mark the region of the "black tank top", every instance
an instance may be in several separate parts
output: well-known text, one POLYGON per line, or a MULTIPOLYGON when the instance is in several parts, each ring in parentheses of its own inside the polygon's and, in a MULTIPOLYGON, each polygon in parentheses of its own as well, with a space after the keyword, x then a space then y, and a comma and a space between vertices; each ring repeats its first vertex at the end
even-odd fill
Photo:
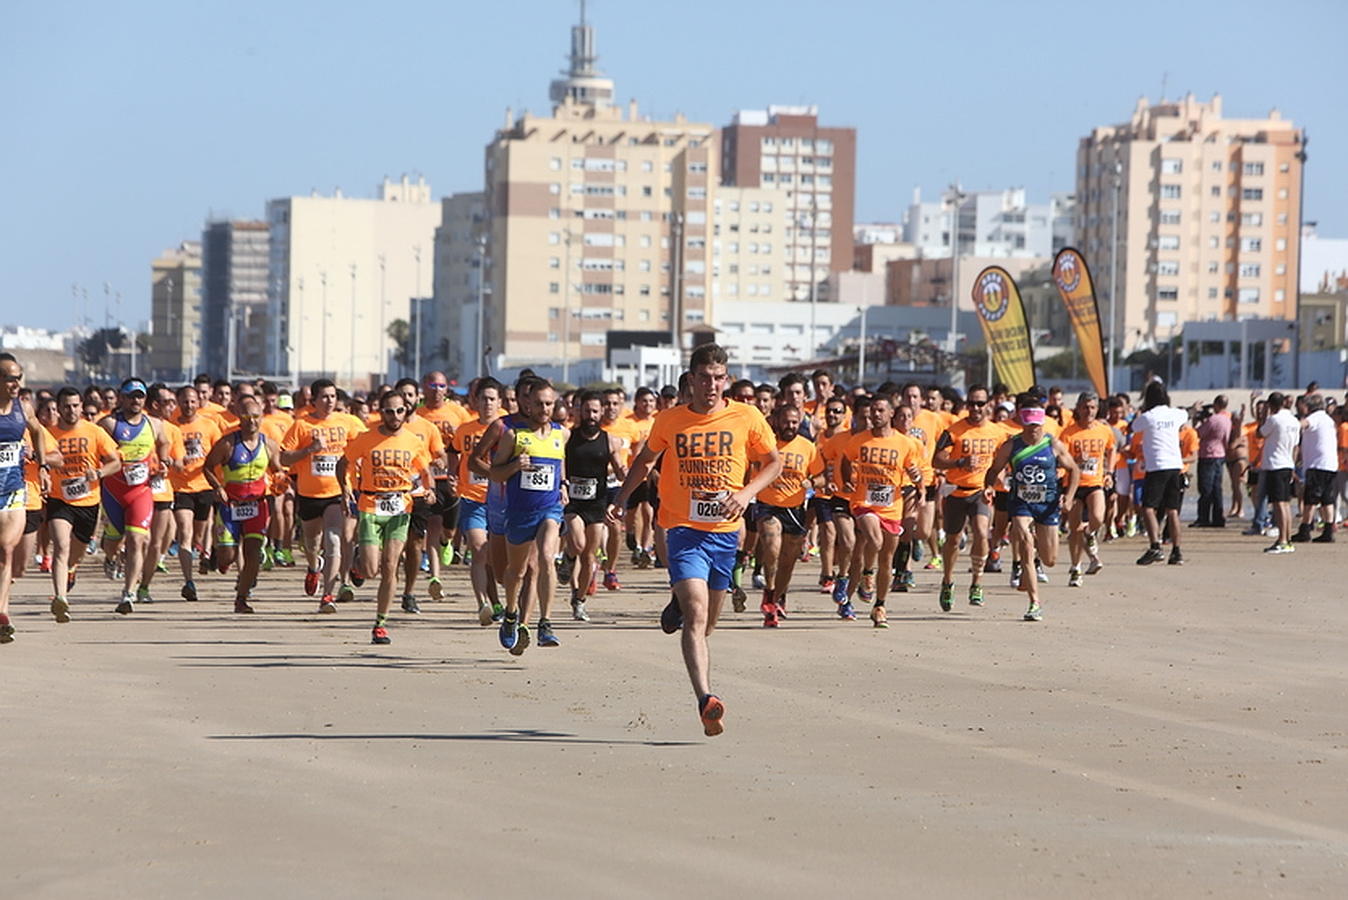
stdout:
POLYGON ((572 480, 584 478, 594 479, 601 484, 605 482, 608 474, 610 454, 609 450, 608 433, 601 431, 592 439, 586 439, 577 428, 572 430, 565 449, 567 477, 572 480))

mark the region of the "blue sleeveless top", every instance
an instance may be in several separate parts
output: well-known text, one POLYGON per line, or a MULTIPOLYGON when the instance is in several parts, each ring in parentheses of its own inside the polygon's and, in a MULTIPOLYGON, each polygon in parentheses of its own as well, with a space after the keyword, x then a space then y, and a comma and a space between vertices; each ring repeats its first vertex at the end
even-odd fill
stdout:
POLYGON ((12 399, 10 413, 0 415, 0 494, 7 495, 23 489, 25 485, 23 467, 25 453, 24 438, 27 427, 21 401, 17 396, 12 399))
POLYGON ((1057 462, 1052 445, 1052 438, 1045 434, 1037 444, 1028 445, 1020 434, 1012 438, 1012 469, 1011 488, 1014 496, 1025 504, 1054 504, 1058 502, 1059 488, 1057 477, 1057 462))
POLYGON ((547 509, 560 505, 562 465, 565 454, 562 429, 549 422, 546 434, 540 435, 523 423, 514 434, 514 456, 529 455, 532 466, 531 470, 516 472, 506 482, 507 511, 524 510, 532 511, 547 509))

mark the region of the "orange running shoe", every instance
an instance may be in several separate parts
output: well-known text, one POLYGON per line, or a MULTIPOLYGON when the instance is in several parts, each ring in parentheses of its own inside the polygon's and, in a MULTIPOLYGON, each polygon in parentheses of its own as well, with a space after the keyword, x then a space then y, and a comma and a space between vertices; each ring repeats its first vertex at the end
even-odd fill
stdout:
POLYGON ((699 712, 706 736, 716 736, 721 734, 724 729, 721 721, 725 712, 725 707, 722 701, 714 694, 707 694, 699 704, 699 712))

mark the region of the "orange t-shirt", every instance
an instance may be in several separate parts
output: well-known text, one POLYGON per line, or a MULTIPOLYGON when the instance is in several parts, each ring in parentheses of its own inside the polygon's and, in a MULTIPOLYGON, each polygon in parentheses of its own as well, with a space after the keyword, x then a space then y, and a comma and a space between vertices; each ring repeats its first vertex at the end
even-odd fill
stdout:
POLYGON ((383 516, 398 515, 411 512, 412 492, 420 473, 428 469, 430 457, 425 440, 405 427, 389 436, 376 429, 357 434, 345 443, 343 452, 347 462, 347 480, 358 493, 357 507, 360 512, 383 516))
POLYGON ((895 520, 903 518, 904 500, 902 494, 903 488, 913 483, 906 470, 911 466, 922 467, 923 443, 894 429, 888 436, 877 436, 871 429, 854 435, 846 447, 845 456, 849 462, 853 487, 851 499, 854 506, 874 513, 885 519, 895 520))
MULTIPOLYGON (((620 417, 612 423, 602 426, 602 430, 609 434, 619 438, 619 448, 615 458, 624 470, 630 467, 634 446, 643 439, 641 431, 633 420, 620 417)), ((616 477, 610 469, 610 483, 616 483, 616 477)), ((650 433, 648 429, 646 436, 650 433)))
MULTIPOLYGON (((172 484, 171 475, 174 470, 170 468, 166 473, 165 468, 159 468, 149 480, 154 502, 171 502, 174 498, 175 489, 172 484)), ((183 433, 177 425, 170 421, 161 419, 160 425, 170 445, 169 459, 181 461, 185 458, 185 445, 183 433)))
MULTIPOLYGON (((30 433, 25 428, 23 440, 25 445, 24 470, 24 478, 26 490, 26 510, 41 510, 44 505, 44 499, 41 488, 39 459, 37 460, 30 433)), ((49 452, 57 447, 56 441, 50 430, 40 425, 44 432, 45 447, 49 452)))
POLYGON ((653 452, 666 454, 661 463, 658 491, 661 501, 658 516, 660 525, 667 530, 678 527, 721 533, 738 531, 741 523, 734 519, 727 520, 720 513, 719 504, 728 494, 741 490, 745 483, 749 460, 771 453, 776 447, 776 437, 763 415, 750 404, 723 402, 721 408, 705 413, 697 413, 689 406, 672 407, 658 417, 646 444, 653 452))
MULTIPOLYGON (((1197 454, 1200 443, 1198 432, 1191 426, 1186 424, 1181 427, 1178 435, 1181 455, 1185 460, 1197 454)), ((1182 472, 1187 473, 1191 467, 1187 461, 1183 463, 1182 472)))
POLYGON ((932 462, 938 441, 946 426, 941 416, 926 409, 922 409, 914 413, 913 421, 907 436, 916 440, 923 446, 923 460, 921 464, 924 484, 934 483, 935 472, 932 462))
POLYGON ((798 434, 789 442, 777 441, 777 450, 783 463, 781 474, 758 494, 757 500, 768 505, 782 507, 797 507, 804 504, 806 496, 805 482, 809 478, 823 471, 823 463, 813 442, 798 434))
POLYGON ((1339 471, 1348 471, 1348 422, 1344 422, 1339 424, 1337 431, 1338 438, 1339 466, 1339 471))
POLYGON ((969 459, 968 468, 945 468, 946 481, 955 487, 954 496, 966 497, 983 490, 986 473, 1001 444, 1011 436, 1003 424, 998 424, 986 419, 976 426, 965 419, 954 422, 938 441, 938 449, 951 447, 950 455, 955 459, 969 459))
POLYGON ((491 423, 474 420, 455 428, 452 434, 452 448, 458 454, 457 489, 460 497, 479 503, 486 503, 489 478, 469 470, 469 460, 478 442, 491 423))
POLYGON ((321 420, 310 414, 296 420, 282 441, 281 448, 284 452, 308 447, 315 432, 321 434, 325 444, 324 450, 307 455, 295 464, 297 494, 309 498, 321 499, 336 496, 342 492, 336 478, 336 465, 351 439, 367 430, 360 420, 348 414, 335 412, 321 420))
POLYGON ((52 496, 73 506, 86 507, 99 505, 101 498, 99 481, 89 481, 86 474, 89 469, 101 469, 104 457, 118 457, 118 446, 105 429, 85 420, 79 420, 71 430, 63 430, 59 422, 50 429, 54 447, 63 454, 63 465, 52 474, 52 496))
POLYGON ((1242 428, 1247 444, 1247 453, 1250 467, 1257 470, 1260 465, 1264 438, 1259 432, 1259 423, 1256 421, 1245 424, 1242 428))
POLYGON ((1113 428, 1103 422, 1094 419, 1088 426, 1081 426, 1074 422, 1062 430, 1059 440, 1066 445, 1069 453, 1075 460, 1080 470, 1080 487, 1103 486, 1106 457, 1115 440, 1113 428))
MULTIPOLYGON (((432 423, 439 431, 443 447, 449 448, 452 444, 452 437, 459 427, 469 421, 475 421, 476 417, 469 413, 470 419, 463 418, 464 408, 455 403, 447 401, 433 409, 422 405, 416 412, 418 418, 432 423)), ((432 463, 432 473, 438 479, 448 478, 449 472, 437 464, 432 463)))
POLYGON ((830 437, 825 437, 821 431, 818 437, 818 453, 825 484, 815 494, 824 499, 834 496, 827 487, 829 483, 841 485, 840 459, 848 444, 855 436, 848 428, 840 427, 837 433, 830 437))
POLYGON ((179 423, 177 427, 182 437, 182 457, 184 467, 182 471, 170 471, 169 478, 175 492, 196 493, 212 490, 203 473, 205 460, 211 448, 223 435, 216 419, 197 414, 190 423, 179 423))
MULTIPOLYGON (((422 440, 428 452, 428 463, 443 456, 446 448, 439 429, 436 424, 418 415, 408 419, 403 426, 403 430, 410 431, 422 440)), ((426 486, 418 484, 414 493, 419 495, 425 492, 426 486)), ((438 478, 438 470, 442 468, 437 464, 431 473, 438 478)))

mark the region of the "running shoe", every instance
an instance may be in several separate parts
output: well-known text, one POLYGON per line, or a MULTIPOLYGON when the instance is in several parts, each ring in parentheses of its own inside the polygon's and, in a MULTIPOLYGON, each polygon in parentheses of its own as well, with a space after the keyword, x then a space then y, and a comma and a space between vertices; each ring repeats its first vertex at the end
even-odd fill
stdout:
POLYGON ((778 617, 781 619, 787 618, 787 611, 786 594, 782 593, 775 596, 774 601, 777 608, 778 617))
POLYGON ((651 567, 652 561, 652 556, 649 550, 642 548, 636 551, 635 556, 635 566, 639 569, 647 569, 651 567))
POLYGON ((849 580, 847 577, 838 577, 835 582, 832 593, 832 598, 836 604, 841 604, 846 603, 848 594, 849 580))
POLYGON ((366 579, 357 565, 352 565, 350 572, 350 576, 351 584, 358 588, 364 585, 366 579))
MULTIPOLYGON (((586 610, 584 599, 574 598, 571 602, 573 620, 583 622, 589 622, 590 618, 586 610)), ((541 634, 540 636, 540 644, 541 642, 541 634)))
POLYGON ((419 604, 416 598, 413 594, 403 594, 401 598, 401 609, 405 612, 411 614, 418 614, 421 612, 419 604))
POLYGON ((1020 582, 1022 570, 1022 564, 1018 561, 1013 561, 1009 581, 1011 587, 1018 587, 1020 582))
POLYGON ((1295 552, 1295 548, 1289 543, 1276 542, 1262 551, 1269 554, 1283 554, 1295 552))
POLYGON ((1325 525, 1321 534, 1310 541, 1313 543, 1326 544, 1335 542, 1335 538, 1333 526, 1325 525))
POLYGON ((274 554, 269 546, 264 546, 262 550, 261 567, 261 571, 272 571, 275 565, 274 554))
POLYGON ((1168 562, 1169 565, 1183 565, 1184 561, 1183 555, 1179 547, 1173 547, 1169 555, 1168 562))
POLYGON ((492 604, 485 602, 481 602, 479 608, 478 615, 480 627, 490 626, 494 620, 492 604))
POLYGON ((704 728, 704 735, 709 737, 720 735, 724 729, 721 721, 724 716, 725 710, 723 702, 714 694, 708 694, 699 701, 699 715, 704 728))
POLYGON ((779 624, 779 619, 777 607, 772 597, 772 593, 769 591, 764 594, 763 599, 760 604, 760 609, 764 616, 763 627, 777 627, 779 624))
POLYGON ((911 571, 902 572, 905 590, 910 590, 915 588, 915 574, 911 571))
POLYGON ((848 620, 855 620, 856 617, 854 608, 850 601, 845 600, 838 605, 838 615, 841 619, 848 620))
POLYGON ((766 584, 765 580, 761 574, 754 574, 752 577, 752 585, 754 589, 761 590, 765 588, 766 584))
POLYGON ((1038 603, 1030 605, 1023 617, 1024 621, 1032 621, 1037 622, 1042 620, 1042 613, 1040 605, 1038 603))
POLYGON ((136 602, 151 604, 154 602, 149 590, 148 586, 138 586, 136 593, 136 602))
POLYGON ((432 601, 439 601, 443 600, 444 592, 442 583, 439 577, 432 577, 428 583, 428 592, 432 601))
POLYGON ((351 585, 343 583, 340 587, 337 593, 336 598, 337 602, 350 602, 354 600, 354 591, 351 585))
POLYGON ((908 592, 908 586, 903 577, 903 572, 893 574, 890 589, 891 592, 908 592))
POLYGON ((555 634, 552 628, 550 621, 546 619, 540 619, 538 626, 538 635, 537 642, 540 647, 552 648, 560 646, 560 641, 555 634))
POLYGON ((307 571, 304 580, 304 590, 307 595, 312 596, 316 594, 319 586, 320 572, 311 571, 307 571))
POLYGON ((69 569, 67 576, 67 591, 72 590, 76 582, 77 574, 74 569, 69 569))
POLYGON ((1049 577, 1045 571, 1042 563, 1037 559, 1034 564, 1036 579, 1039 583, 1044 584, 1049 583, 1049 577))
POLYGON ((740 585, 735 585, 732 590, 732 606, 734 611, 738 613, 744 612, 747 608, 747 595, 740 585))
POLYGON ((924 570, 938 570, 943 568, 943 564, 939 557, 933 557, 923 566, 924 570))
POLYGON ((834 588, 834 579, 828 578, 821 579, 819 592, 822 594, 828 595, 832 593, 834 588))
POLYGON ((162 558, 155 564, 154 571, 157 573, 167 573, 168 571, 167 565, 165 563, 162 558))
POLYGON ((210 558, 214 556, 214 547, 210 556, 203 554, 199 555, 198 574, 202 575, 206 575, 210 573, 212 567, 210 558))
POLYGON ((1303 543, 1310 542, 1313 533, 1310 525, 1303 524, 1298 529, 1289 539, 1291 543, 1303 543))
POLYGON ((875 596, 875 583, 874 572, 868 570, 862 572, 861 581, 858 590, 858 595, 863 602, 869 603, 873 601, 875 596))
POLYGON ((504 620, 505 612, 505 607, 500 602, 491 604, 492 617, 492 621, 498 623, 504 620))
POLYGON ((509 651, 514 656, 521 656, 531 643, 530 632, 527 626, 523 624, 519 624, 517 631, 517 639, 509 651))
POLYGON ((109 580, 115 580, 116 576, 116 562, 114 558, 110 557, 106 557, 103 563, 104 576, 109 580))
POLYGON ((439 551, 440 561, 442 565, 449 566, 453 564, 455 560, 455 551, 452 542, 447 542, 442 544, 439 551))
POLYGON ((134 606, 132 594, 128 592, 123 592, 120 601, 115 608, 116 612, 123 615, 128 615, 134 611, 134 606))
POLYGON ((671 634, 677 632, 682 628, 683 620, 681 609, 676 596, 672 596, 669 602, 662 611, 660 618, 660 625, 664 633, 671 634))
POLYGON ((69 611, 70 607, 67 599, 63 597, 53 597, 50 604, 50 611, 54 617, 56 622, 64 624, 70 622, 70 616, 69 611))
POLYGON ((1097 557, 1089 559, 1091 560, 1085 572, 1086 575, 1094 575, 1099 573, 1104 567, 1102 561, 1097 557))
POLYGON ((498 631, 499 642, 504 649, 511 650, 518 641, 519 628, 517 614, 507 613, 502 619, 498 631))
POLYGON ((42 573, 51 573, 51 557, 44 556, 41 561, 39 567, 39 571, 42 573))
POLYGON ((1149 548, 1137 561, 1137 565, 1150 565, 1154 563, 1162 561, 1165 557, 1164 552, 1160 546, 1149 547, 1149 548))
POLYGON ((984 605, 984 595, 982 585, 971 585, 968 594, 968 601, 971 606, 976 606, 980 607, 984 605))
POLYGON ((613 591, 619 590, 621 586, 618 579, 616 571, 609 571, 604 573, 603 584, 606 590, 613 591))
POLYGON ((945 612, 950 612, 953 607, 953 583, 941 583, 938 600, 941 610, 945 612))
POLYGON ((256 612, 246 600, 242 600, 236 599, 234 605, 234 612, 237 614, 251 614, 256 612))
POLYGON ((383 624, 378 624, 373 627, 371 643, 377 645, 387 645, 392 643, 387 629, 383 624))
POLYGON ((1125 537, 1130 538, 1137 536, 1138 532, 1138 527, 1135 519, 1128 521, 1125 532, 1125 537))
POLYGON ((1083 574, 1079 569, 1073 568, 1069 570, 1068 588, 1080 588, 1083 584, 1083 574))
POLYGON ((911 558, 913 562, 920 562, 922 559, 924 551, 921 542, 913 542, 911 550, 911 558))
POLYGON ((870 616, 874 628, 881 629, 888 627, 885 607, 881 605, 875 605, 871 611, 870 616))
POLYGON ((1098 558, 1098 545, 1096 537, 1094 533, 1088 532, 1085 539, 1085 546, 1087 555, 1093 559, 1098 558))
POLYGON ((15 630, 7 614, 0 614, 0 644, 5 644, 13 642, 14 638, 15 630))
POLYGON ((337 608, 331 595, 324 594, 321 599, 317 611, 321 614, 333 614, 337 612, 337 608))
POLYGON ((276 551, 276 555, 278 562, 282 567, 287 568, 293 567, 295 564, 292 551, 282 548, 276 551))
POLYGON ((180 592, 180 596, 187 601, 198 601, 197 589, 194 581, 188 580, 183 586, 180 592))
POLYGON ((984 566, 984 572, 994 574, 1001 573, 1003 569, 999 551, 994 550, 989 555, 984 566))

